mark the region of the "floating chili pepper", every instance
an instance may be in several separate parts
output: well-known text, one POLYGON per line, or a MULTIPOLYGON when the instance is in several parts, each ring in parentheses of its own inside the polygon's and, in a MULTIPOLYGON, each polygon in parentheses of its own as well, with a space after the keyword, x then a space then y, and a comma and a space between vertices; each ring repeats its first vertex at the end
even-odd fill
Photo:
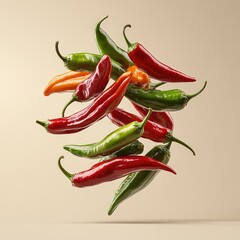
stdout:
POLYGON ((162 81, 171 82, 193 82, 197 80, 194 77, 188 76, 162 63, 158 60, 148 51, 139 43, 130 43, 126 36, 125 31, 126 27, 131 27, 131 25, 127 25, 124 27, 123 34, 126 42, 128 46, 128 54, 133 63, 143 70, 149 75, 154 78, 162 81))
POLYGON ((118 46, 116 44, 105 31, 101 28, 101 23, 109 16, 107 16, 97 23, 95 30, 97 43, 99 51, 102 55, 106 54, 108 55, 114 60, 119 63, 124 67, 127 68, 133 64, 130 59, 127 52, 118 46))
MULTIPOLYGON (((53 88, 57 85, 61 83, 65 82, 72 79, 78 79, 80 78, 81 80, 84 79, 89 76, 90 73, 86 71, 78 71, 80 72, 73 71, 69 71, 62 74, 56 75, 48 84, 45 88, 44 91, 44 95, 47 96, 53 92, 55 92, 51 89, 53 88)), ((68 88, 67 90, 69 90, 68 88)), ((70 90, 72 90, 71 88, 70 90)))
POLYGON ((136 104, 146 108, 150 108, 154 111, 175 111, 183 109, 191 99, 195 97, 201 93, 205 88, 207 84, 205 81, 204 85, 201 90, 200 90, 196 93, 191 95, 186 93, 179 89, 165 90, 164 91, 158 90, 148 90, 134 86, 133 84, 129 85, 129 86, 125 95, 133 102, 136 104))
MULTIPOLYGON (((99 54, 85 53, 76 53, 70 54, 65 57, 61 55, 58 48, 59 42, 57 41, 55 45, 56 52, 57 54, 61 59, 64 63, 66 68, 73 71, 93 71, 95 70, 97 65, 102 57, 103 56, 99 54)), ((112 59, 111 58, 112 67, 111 78, 116 79, 122 75, 125 71, 125 68, 121 65, 112 59)))
MULTIPOLYGON (((141 172, 137 172, 129 174, 123 181, 119 186, 115 193, 115 195, 108 212, 108 215, 111 215, 122 202, 127 199, 139 192, 148 186, 156 176, 159 172, 160 171, 139 171, 141 172)), ((171 143, 170 141, 169 143, 165 145, 161 145, 153 147, 153 148, 145 155, 165 164, 169 163, 170 156, 170 152, 169 150, 171 143)))
POLYGON ((103 161, 118 157, 131 155, 135 154, 141 154, 143 152, 144 148, 144 146, 140 141, 136 140, 136 141, 130 144, 115 152, 100 159, 100 162, 103 161))
POLYGON ((96 70, 84 81, 79 84, 73 94, 71 99, 64 108, 62 114, 63 118, 66 109, 72 102, 76 101, 80 102, 84 102, 92 99, 98 95, 104 90, 107 85, 109 81, 112 67, 111 62, 111 61, 108 55, 104 55, 101 59, 97 65, 96 70))
MULTIPOLYGON (((185 143, 178 139, 173 136, 171 131, 167 128, 165 128, 158 124, 149 120, 145 124, 144 128, 144 132, 142 135, 143 138, 146 138, 151 140, 155 142, 160 142, 165 143, 171 141, 176 142, 186 147, 187 148, 195 155, 195 154, 194 150, 185 143)), ((120 108, 115 108, 114 110, 110 112, 107 116, 112 122, 118 126, 123 126, 130 123, 131 122, 136 121, 140 122, 144 119, 143 118, 136 115, 128 112, 120 108)))
POLYGON ((91 186, 110 181, 112 181, 125 176, 133 172, 144 170, 164 170, 176 174, 176 172, 170 167, 158 161, 146 156, 130 156, 120 157, 108 160, 102 162, 98 162, 89 169, 84 171, 82 171, 76 174, 70 174, 63 168, 61 164, 61 160, 64 156, 61 156, 58 161, 58 165, 60 169, 63 173, 71 182, 74 187, 82 188, 84 187, 91 186))
MULTIPOLYGON (((158 124, 162 126, 171 130, 173 130, 174 124, 173 120, 169 112, 159 112, 153 111, 149 119, 149 120, 158 124)), ((136 104, 132 102, 132 103, 135 108, 143 117, 146 116, 146 115, 148 111, 147 109, 136 104)))
POLYGON ((151 114, 152 110, 150 109, 148 113, 144 119, 143 118, 141 122, 137 121, 132 121, 127 124, 120 127, 116 130, 112 132, 105 137, 101 141, 90 144, 80 145, 65 145, 64 148, 66 150, 77 156, 83 157, 94 158, 102 156, 105 156, 114 152, 135 141, 139 138, 141 137, 144 132, 144 127, 147 122, 149 117, 151 114))
POLYGON ((36 122, 42 126, 50 133, 56 134, 60 134, 73 133, 78 132, 90 126, 104 117, 115 108, 116 108, 121 101, 125 93, 127 87, 130 81, 132 74, 133 73, 127 72, 119 76, 118 80, 113 83, 108 89, 104 90, 101 94, 96 97, 90 105, 76 113, 66 117, 52 119, 45 121, 41 121, 37 120, 36 122))

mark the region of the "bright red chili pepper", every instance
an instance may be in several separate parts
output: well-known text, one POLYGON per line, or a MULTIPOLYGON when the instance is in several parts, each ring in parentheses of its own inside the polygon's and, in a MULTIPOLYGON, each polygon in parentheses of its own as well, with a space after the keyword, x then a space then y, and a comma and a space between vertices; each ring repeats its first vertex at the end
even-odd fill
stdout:
POLYGON ((115 108, 116 108, 121 101, 126 91, 128 85, 131 79, 132 73, 126 72, 119 77, 108 89, 104 90, 101 94, 96 97, 90 105, 83 109, 67 117, 58 118, 52 119, 45 121, 41 121, 37 120, 36 122, 42 126, 50 133, 56 134, 60 134, 73 133, 78 132, 90 126, 104 117, 109 113, 115 108))
MULTIPOLYGON (((145 138, 149 139, 155 142, 167 142, 171 141, 176 142, 186 147, 187 148, 195 155, 195 153, 193 149, 185 143, 178 139, 173 136, 171 130, 149 120, 148 120, 144 128, 144 132, 142 136, 144 138, 145 138)), ((137 121, 141 122, 143 118, 119 108, 116 108, 106 116, 115 124, 118 126, 122 126, 127 124, 133 121, 137 121)))
POLYGON ((125 39, 128 46, 128 54, 130 58, 134 63, 137 66, 147 73, 149 75, 154 78, 162 81, 171 82, 193 82, 197 80, 194 77, 188 76, 183 73, 176 70, 162 63, 158 60, 148 51, 139 43, 130 43, 125 34, 125 30, 127 27, 131 27, 131 25, 126 25, 123 32, 124 36, 125 39))
POLYGON ((70 100, 64 108, 62 114, 63 118, 66 109, 72 102, 76 101, 81 102, 88 101, 94 98, 102 92, 105 88, 109 81, 111 73, 112 67, 111 60, 109 56, 108 55, 104 55, 101 59, 97 65, 95 70, 86 80, 81 82, 77 87, 70 100))
MULTIPOLYGON (((161 112, 153 111, 150 116, 149 120, 154 122, 158 124, 171 130, 173 130, 174 124, 173 120, 169 112, 161 112)), ((133 105, 138 112, 144 117, 148 113, 148 109, 140 106, 132 102, 133 105)))
POLYGON ((70 174, 63 168, 61 164, 61 160, 64 156, 61 156, 58 161, 59 168, 67 178, 71 181, 73 186, 81 188, 84 187, 91 186, 110 181, 112 181, 125 176, 131 173, 146 170, 164 170, 176 174, 176 172, 170 167, 152 158, 145 156, 127 156, 119 157, 99 162, 94 165, 88 170, 82 171, 76 174, 70 174))

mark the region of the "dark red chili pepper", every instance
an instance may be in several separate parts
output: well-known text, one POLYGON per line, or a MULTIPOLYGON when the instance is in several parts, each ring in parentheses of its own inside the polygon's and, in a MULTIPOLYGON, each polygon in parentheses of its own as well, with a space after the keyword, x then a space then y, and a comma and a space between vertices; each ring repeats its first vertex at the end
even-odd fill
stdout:
MULTIPOLYGON (((195 155, 195 153, 193 149, 185 143, 178 139, 173 136, 171 130, 167 128, 165 128, 158 124, 149 120, 148 120, 144 127, 144 132, 142 136, 144 138, 150 139, 151 140, 155 142, 163 142, 163 143, 171 141, 176 142, 186 147, 187 148, 195 155)), ((122 126, 134 121, 138 121, 141 122, 143 118, 136 115, 128 112, 120 108, 115 108, 112 112, 107 115, 110 120, 115 124, 118 126, 122 126)))
MULTIPOLYGON (((150 116, 149 120, 158 124, 162 126, 171 130, 173 130, 174 124, 173 120, 169 112, 161 112, 153 111, 150 116)), ((148 109, 140 106, 132 102, 132 103, 135 108, 143 117, 147 115, 148 111, 148 109)))
POLYGON ((62 114, 63 118, 66 109, 72 102, 77 101, 82 102, 87 101, 92 99, 101 93, 105 88, 109 81, 111 73, 112 68, 111 61, 110 57, 108 55, 104 55, 99 62, 96 67, 95 71, 84 81, 79 84, 73 94, 71 99, 64 108, 62 114))
POLYGON ((123 32, 124 36, 125 39, 128 46, 128 54, 130 58, 134 63, 137 66, 143 70, 149 75, 154 78, 162 81, 171 82, 193 82, 197 80, 194 77, 188 76, 183 73, 176 70, 162 63, 158 60, 148 51, 139 43, 130 43, 126 36, 125 31, 126 27, 131 27, 131 25, 126 25, 123 32))
POLYGON ((125 93, 131 78, 132 73, 126 72, 119 77, 108 89, 104 90, 101 94, 96 97, 90 105, 76 113, 66 117, 52 119, 45 121, 41 121, 37 120, 36 122, 42 126, 50 133, 56 134, 60 134, 73 133, 78 132, 90 126, 104 117, 109 113, 115 108, 116 108, 121 101, 125 93))
POLYGON ((91 186, 110 181, 112 181, 125 176, 132 172, 136 172, 146 170, 164 170, 176 174, 176 172, 170 167, 152 158, 145 156, 128 156, 115 158, 101 162, 99 162, 94 165, 88 170, 82 171, 76 174, 70 174, 63 168, 61 164, 61 160, 64 156, 61 156, 58 161, 58 165, 60 169, 67 178, 71 181, 73 186, 81 188, 84 187, 91 186))

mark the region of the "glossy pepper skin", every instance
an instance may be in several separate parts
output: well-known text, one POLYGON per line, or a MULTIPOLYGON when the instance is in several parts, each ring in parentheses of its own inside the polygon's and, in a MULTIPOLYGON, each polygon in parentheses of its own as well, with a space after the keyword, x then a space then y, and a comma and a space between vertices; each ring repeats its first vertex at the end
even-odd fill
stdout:
POLYGON ((80 172, 76 174, 70 174, 63 168, 61 164, 61 160, 63 157, 62 155, 59 159, 58 164, 60 169, 63 173, 71 182, 74 187, 81 188, 91 186, 110 181, 112 181, 125 176, 133 172, 144 170, 164 170, 176 174, 176 172, 170 167, 158 161, 146 156, 130 156, 120 157, 108 160, 94 164, 90 169, 80 172))
MULTIPOLYGON (((148 120, 144 127, 144 132, 142 135, 143 138, 146 138, 151 140, 155 142, 160 142, 164 143, 169 142, 176 142, 186 147, 187 148, 195 155, 195 153, 193 149, 185 143, 178 139, 173 136, 171 131, 167 128, 165 128, 156 123, 149 120, 148 120)), ((133 121, 137 121, 141 122, 142 121, 142 117, 140 117, 134 114, 128 112, 120 108, 115 108, 112 112, 107 115, 110 120, 115 124, 118 126, 123 126, 133 121)))
MULTIPOLYGON (((139 192, 148 186, 153 180, 159 172, 160 171, 140 171, 142 172, 137 172, 129 174, 123 181, 119 186, 115 193, 115 195, 108 212, 108 215, 111 215, 122 202, 127 199, 139 192)), ((170 149, 171 141, 170 143, 153 147, 153 148, 145 155, 165 164, 168 164, 170 157, 170 152, 169 147, 170 149)))
MULTIPOLYGON (((66 68, 73 71, 91 71, 91 72, 95 70, 97 65, 103 56, 99 54, 85 53, 73 53, 66 56, 62 56, 58 48, 59 42, 57 41, 55 45, 56 52, 57 54, 61 59, 64 63, 66 68)), ((111 59, 112 67, 111 78, 116 79, 122 75, 125 71, 125 68, 121 65, 115 61, 111 59)))
POLYGON ((130 59, 127 52, 118 46, 116 44, 110 37, 101 27, 102 22, 107 18, 109 17, 107 16, 105 17, 97 23, 95 30, 95 32, 97 44, 100 54, 104 55, 105 54, 109 55, 111 58, 112 59, 119 63, 125 68, 127 68, 133 64, 130 59))
POLYGON ((146 116, 141 122, 137 121, 133 121, 127 124, 120 127, 116 130, 107 135, 107 136, 100 141, 95 143, 82 145, 65 145, 64 148, 66 150, 77 156, 90 158, 94 158, 107 155, 119 150, 124 147, 140 138, 144 132, 144 127, 152 111, 150 109, 148 113, 146 116))
MULTIPOLYGON (((159 112, 153 111, 149 119, 149 120, 158 124, 162 126, 163 127, 167 128, 171 130, 173 130, 174 126, 173 118, 171 116, 169 112, 159 112)), ((132 103, 132 104, 137 111, 144 117, 147 113, 149 111, 145 108, 138 105, 134 103, 132 103)))
POLYGON ((125 94, 127 98, 136 104, 146 108, 150 108, 154 110, 155 111, 177 111, 183 109, 191 99, 198 95, 205 89, 207 82, 205 82, 205 83, 201 90, 198 92, 194 94, 190 95, 179 89, 165 90, 164 91, 158 90, 146 90, 135 86, 131 84, 128 88, 126 94, 125 94))
POLYGON ((71 99, 70 100, 64 108, 62 114, 63 118, 66 109, 71 103, 75 101, 82 102, 88 101, 94 98, 98 95, 104 90, 107 85, 109 81, 112 68, 111 61, 108 55, 104 55, 99 62, 96 67, 95 71, 84 81, 79 84, 73 94, 71 99))
POLYGON ((154 78, 161 81, 172 82, 193 82, 197 80, 194 77, 188 76, 183 73, 176 70, 162 63, 158 60, 148 51, 139 43, 130 43, 127 38, 125 32, 126 27, 131 27, 131 25, 126 25, 123 32, 125 40, 128 46, 128 54, 133 63, 143 70, 149 75, 154 78))
POLYGON ((102 161, 108 160, 110 159, 119 157, 124 156, 140 154, 143 152, 144 148, 144 146, 140 141, 136 140, 136 141, 130 144, 115 152, 111 154, 101 158, 99 161, 101 162, 102 161))
POLYGON ((113 84, 94 99, 92 103, 85 108, 76 113, 69 116, 60 118, 50 119, 46 121, 41 121, 37 120, 36 122, 45 128, 49 133, 56 134, 65 134, 78 132, 90 126, 103 118, 115 108, 116 108, 121 101, 124 96, 127 87, 130 81, 132 74, 128 72, 122 75, 113 84))

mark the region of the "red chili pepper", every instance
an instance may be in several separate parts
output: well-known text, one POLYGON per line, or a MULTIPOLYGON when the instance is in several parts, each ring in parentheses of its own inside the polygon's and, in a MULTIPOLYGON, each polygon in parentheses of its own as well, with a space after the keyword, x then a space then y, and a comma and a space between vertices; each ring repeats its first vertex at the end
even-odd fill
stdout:
MULTIPOLYGON (((158 124, 171 130, 173 130, 174 124, 173 120, 169 112, 162 112, 152 111, 151 115, 149 119, 149 120, 158 124)), ((138 112, 144 117, 148 113, 148 109, 140 106, 132 102, 133 105, 138 112)))
MULTIPOLYGON (((178 139, 173 136, 171 130, 149 120, 148 120, 144 128, 144 132, 142 136, 144 138, 150 139, 151 140, 155 142, 167 142, 171 141, 176 142, 186 147, 187 148, 195 155, 195 153, 193 149, 185 143, 178 139)), ((118 126, 122 126, 134 121, 138 121, 141 122, 143 118, 119 108, 115 108, 112 112, 107 115, 108 117, 112 122, 118 126)))
POLYGON ((36 122, 42 126, 50 133, 56 134, 60 134, 73 133, 78 132, 90 126, 104 117, 114 109, 116 108, 121 101, 126 91, 128 85, 131 79, 132 73, 126 72, 119 77, 111 86, 96 97, 90 105, 76 113, 66 117, 52 119, 45 121, 41 121, 37 120, 36 122))
POLYGON ((108 55, 104 55, 99 62, 96 67, 95 71, 84 81, 79 84, 73 94, 71 99, 64 108, 62 114, 63 118, 66 109, 72 102, 76 101, 81 102, 88 101, 94 98, 102 92, 105 88, 109 81, 111 73, 112 67, 111 60, 109 56, 108 55))
POLYGON ((131 27, 131 25, 126 25, 123 32, 124 36, 125 39, 128 46, 128 54, 130 58, 134 63, 137 66, 147 73, 149 75, 154 78, 162 81, 171 82, 193 82, 197 80, 194 77, 188 76, 183 73, 176 70, 162 63, 158 60, 148 51, 139 43, 130 43, 126 36, 125 31, 126 27, 131 27))
POLYGON ((94 165, 88 170, 82 171, 76 174, 70 174, 63 168, 61 164, 61 160, 64 156, 61 156, 58 161, 59 168, 67 178, 71 181, 73 186, 81 188, 84 187, 91 186, 110 181, 112 181, 125 176, 131 173, 146 170, 164 170, 176 174, 176 172, 170 167, 152 158, 145 156, 126 156, 115 158, 101 162, 99 162, 94 165))

